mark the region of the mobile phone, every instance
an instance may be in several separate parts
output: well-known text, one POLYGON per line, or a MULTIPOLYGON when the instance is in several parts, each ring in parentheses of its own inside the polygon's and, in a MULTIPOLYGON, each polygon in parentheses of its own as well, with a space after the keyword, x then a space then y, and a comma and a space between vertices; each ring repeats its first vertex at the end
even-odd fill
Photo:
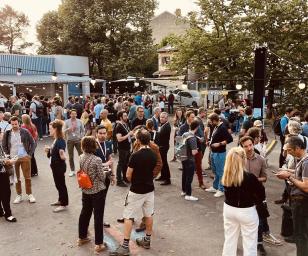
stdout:
POLYGON ((272 170, 272 173, 277 174, 278 174, 278 172, 274 170, 272 170))

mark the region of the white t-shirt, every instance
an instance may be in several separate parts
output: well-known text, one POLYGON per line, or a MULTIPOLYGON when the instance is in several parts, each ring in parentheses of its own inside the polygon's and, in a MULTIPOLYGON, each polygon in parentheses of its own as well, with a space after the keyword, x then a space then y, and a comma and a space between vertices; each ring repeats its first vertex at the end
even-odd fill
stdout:
POLYGON ((6 99, 5 101, 5 99, 0 97, 0 108, 4 108, 5 106, 6 99))
POLYGON ((164 109, 165 106, 164 101, 160 101, 159 103, 159 107, 160 109, 164 109))

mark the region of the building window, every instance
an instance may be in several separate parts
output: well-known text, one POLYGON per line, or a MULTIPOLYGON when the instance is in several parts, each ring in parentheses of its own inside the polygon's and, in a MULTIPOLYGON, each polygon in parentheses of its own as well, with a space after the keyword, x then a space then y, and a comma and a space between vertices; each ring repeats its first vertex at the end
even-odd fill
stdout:
POLYGON ((168 65, 170 62, 170 56, 166 56, 168 57, 162 57, 162 64, 164 65, 168 65))

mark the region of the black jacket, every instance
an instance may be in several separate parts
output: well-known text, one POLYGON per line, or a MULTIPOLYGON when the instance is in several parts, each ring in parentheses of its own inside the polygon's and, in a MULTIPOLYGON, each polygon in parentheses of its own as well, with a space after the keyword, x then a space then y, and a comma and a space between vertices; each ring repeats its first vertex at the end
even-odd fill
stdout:
POLYGON ((167 149, 169 148, 169 144, 171 131, 171 126, 169 122, 167 122, 161 126, 161 128, 158 133, 158 145, 160 149, 167 149))

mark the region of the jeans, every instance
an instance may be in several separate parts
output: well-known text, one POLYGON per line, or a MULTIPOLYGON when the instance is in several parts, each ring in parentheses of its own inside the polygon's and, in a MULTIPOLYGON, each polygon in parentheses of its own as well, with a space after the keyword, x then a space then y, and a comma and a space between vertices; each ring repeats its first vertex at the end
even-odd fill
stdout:
POLYGON ((262 243, 263 241, 263 233, 269 233, 269 227, 267 218, 259 218, 258 235, 258 243, 262 243))
POLYGON ((7 174, 8 173, 0 173, 0 215, 4 215, 6 218, 11 216, 12 215, 10 205, 10 201, 11 193, 9 177, 7 174))
POLYGON ((169 148, 169 147, 165 148, 159 148, 159 149, 161 156, 163 165, 162 167, 161 174, 161 178, 166 181, 170 181, 170 171, 168 163, 167 156, 169 148))
POLYGON ((292 210, 293 224, 293 236, 295 240, 297 249, 297 256, 307 256, 308 254, 308 198, 301 200, 292 200, 291 206, 292 210))
POLYGON ((74 156, 74 147, 75 147, 78 153, 78 155, 80 155, 82 154, 81 145, 81 141, 79 140, 77 141, 67 141, 67 145, 69 158, 69 162, 71 171, 73 172, 75 171, 74 156))
POLYGON ((215 173, 214 183, 213 181, 213 186, 217 191, 217 189, 223 192, 224 190, 224 188, 222 184, 221 183, 221 179, 223 175, 224 171, 224 167, 226 156, 226 152, 220 153, 211 152, 211 165, 214 175, 215 173))
POLYGON ((196 173, 198 178, 199 183, 199 187, 200 186, 204 185, 203 181, 202 170, 202 161, 203 155, 201 151, 197 151, 199 152, 194 156, 195 162, 196 173))
POLYGON ((22 170, 25 181, 25 185, 26 193, 28 195, 32 194, 31 181, 31 161, 30 157, 22 157, 17 160, 15 164, 16 178, 17 176, 16 191, 18 195, 21 195, 22 193, 21 183, 20 174, 20 167, 22 170))
POLYGON ((192 190, 191 185, 193 180, 195 169, 195 163, 193 160, 187 159, 189 160, 182 161, 182 165, 183 169, 182 174, 182 191, 186 193, 186 195, 191 196, 192 192, 192 190))
POLYGON ((88 194, 82 193, 82 208, 79 219, 79 237, 80 239, 84 239, 87 237, 89 224, 92 214, 93 211, 94 213, 94 220, 95 240, 95 244, 98 245, 103 244, 104 239, 103 228, 104 209, 105 205, 106 194, 106 190, 103 190, 95 194, 88 194))
POLYGON ((36 126, 38 133, 39 138, 42 138, 43 134, 42 129, 43 128, 42 125, 43 124, 42 117, 37 117, 39 118, 32 119, 33 124, 36 126))
POLYGON ((128 165, 130 154, 130 150, 124 150, 120 149, 118 150, 119 154, 119 159, 117 167, 116 176, 117 174, 117 182, 122 182, 120 181, 126 180, 126 173, 128 165))
POLYGON ((224 243, 222 256, 237 256, 237 250, 238 240, 240 233, 242 233, 243 253, 244 256, 257 256, 257 245, 258 223, 259 223, 258 216, 255 206, 247 208, 239 208, 230 206, 224 203, 223 213, 224 221, 224 231, 225 239, 224 243))
POLYGON ((51 166, 53 176, 56 188, 57 188, 58 192, 58 200, 61 204, 61 206, 67 206, 69 202, 68 197, 68 193, 65 181, 66 164, 65 163, 52 163, 51 166))

